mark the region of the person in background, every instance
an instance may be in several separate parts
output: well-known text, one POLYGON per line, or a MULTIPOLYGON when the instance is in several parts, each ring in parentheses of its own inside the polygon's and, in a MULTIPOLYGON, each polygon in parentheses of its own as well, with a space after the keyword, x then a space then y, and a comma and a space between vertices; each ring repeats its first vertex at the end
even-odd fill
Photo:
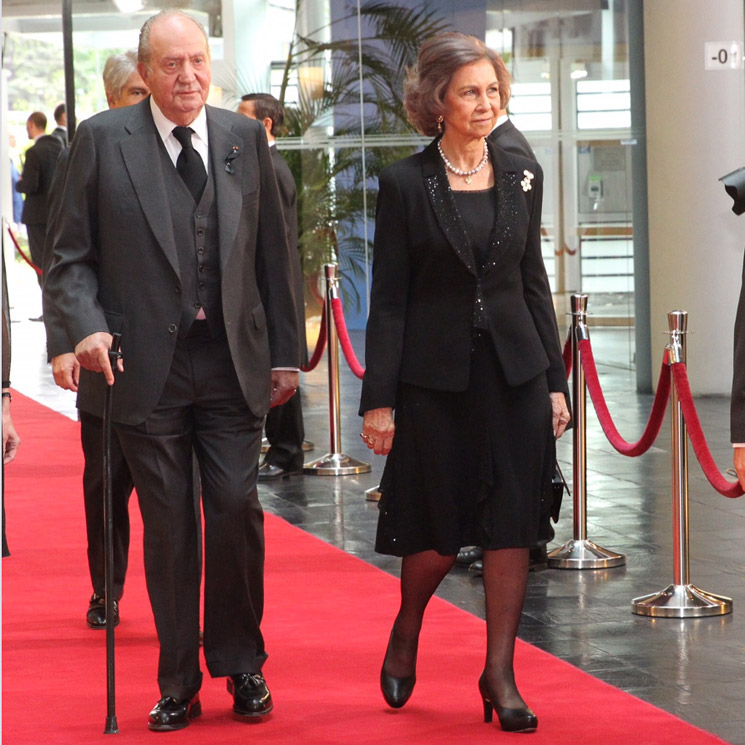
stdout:
POLYGON ((51 132, 51 136, 57 137, 65 148, 68 146, 67 128, 66 103, 60 103, 54 110, 53 114, 57 127, 51 132))
MULTIPOLYGON (((44 244, 48 218, 48 201, 51 184, 56 168, 58 158, 63 146, 59 138, 45 134, 48 119, 43 113, 36 111, 29 116, 26 126, 28 137, 35 142, 27 151, 21 177, 16 186, 17 191, 26 195, 22 215, 22 221, 27 227, 28 242, 32 260, 36 267, 42 269, 44 244)), ((42 286, 42 277, 39 273, 38 280, 42 286)), ((42 321, 43 316, 31 320, 42 321)))
MULTIPOLYGON (((278 99, 267 93, 244 94, 238 108, 238 112, 261 122, 265 128, 280 192, 290 254, 290 269, 300 332, 298 336, 301 364, 307 364, 307 346, 304 332, 305 324, 304 287, 298 236, 297 213, 297 194, 295 181, 289 167, 278 151, 276 141, 284 122, 284 108, 278 99)), ((259 481, 266 481, 301 473, 303 466, 304 426, 300 390, 287 403, 272 408, 266 417, 265 430, 269 448, 259 469, 259 481)))
POLYGON ((256 489, 263 420, 271 404, 281 405, 296 391, 298 378, 297 325, 280 200, 263 126, 233 112, 205 105, 212 79, 208 35, 194 17, 171 8, 149 18, 141 28, 137 69, 152 94, 139 104, 97 114, 79 125, 70 151, 62 200, 54 221, 51 265, 44 288, 61 315, 81 368, 77 406, 87 413, 100 414, 108 385, 115 384, 109 356, 113 333, 122 333, 122 353, 113 404, 112 423, 135 482, 143 518, 145 573, 160 645, 158 676, 160 697, 147 718, 150 731, 183 729, 201 712, 199 634, 201 572, 197 524, 194 518, 192 453, 199 459, 204 517, 204 653, 210 675, 226 677, 234 714, 244 718, 268 715, 274 703, 261 669, 267 656, 262 632, 264 548, 263 515, 256 489))
POLYGON ((16 162, 17 152, 17 144, 15 135, 9 132, 10 166, 12 193, 12 218, 15 229, 22 223, 22 215, 24 202, 23 195, 15 188, 20 179, 20 173, 16 162))
POLYGON ((144 82, 137 68, 137 53, 132 50, 128 50, 123 53, 110 56, 105 63, 103 74, 104 85, 108 105, 110 109, 114 109, 132 105, 141 101, 149 95, 149 88, 144 82))
MULTIPOLYGON (((511 95, 511 77, 503 60, 498 56, 497 75, 500 92, 500 109, 496 123, 488 139, 496 146, 508 152, 524 156, 533 160, 537 160, 533 150, 528 141, 509 118, 507 108, 511 95)), ((481 576, 483 572, 483 550, 477 546, 463 547, 457 556, 456 563, 461 566, 468 566, 470 575, 481 576)), ((553 536, 553 531, 549 525, 546 537, 541 538, 536 546, 530 549, 529 568, 532 572, 547 568, 547 543, 553 536)))
MULTIPOLYGON (((741 287, 735 319, 734 332, 733 377, 730 410, 730 424, 731 440, 733 448, 733 464, 741 487, 745 490, 745 262, 743 266, 741 287)), ((745 195, 745 183, 741 183, 740 187, 741 193, 745 195)))
POLYGON ((382 170, 377 205, 370 311, 366 334, 366 368, 361 395, 362 438, 376 454, 388 454, 381 482, 376 551, 401 557, 401 604, 392 628, 380 675, 381 692, 390 707, 403 707, 415 688, 419 632, 429 599, 452 566, 461 545, 483 547, 487 639, 485 665, 478 683, 487 722, 496 710, 503 731, 535 731, 539 720, 518 691, 512 664, 528 574, 529 553, 547 520, 544 495, 550 493, 556 443, 569 422, 568 391, 551 292, 541 253, 540 231, 543 175, 537 162, 496 148, 488 139, 501 109, 497 55, 474 36, 445 32, 426 41, 406 79, 404 102, 409 119, 419 132, 436 138, 421 152, 382 170))
MULTIPOLYGON (((104 564, 105 560, 103 502, 103 424, 100 414, 93 414, 79 410, 81 440, 84 456, 83 487, 87 540, 87 558, 93 593, 89 599, 86 620, 88 627, 95 630, 106 629, 104 564)), ((113 563, 114 626, 120 622, 119 605, 123 593, 128 561, 130 530, 128 503, 133 487, 132 477, 115 433, 112 433, 110 455, 112 479, 113 563)), ((61 388, 77 392, 80 374, 80 368, 60 314, 50 302, 48 293, 44 293, 44 319, 47 337, 47 350, 55 383, 61 388)), ((143 100, 150 92, 137 71, 137 54, 131 50, 124 53, 110 56, 104 65, 103 82, 110 109, 124 107, 143 100)), ((50 190, 49 208, 50 224, 52 224, 60 203, 66 172, 68 150, 62 150, 50 190)), ((45 243, 43 264, 44 274, 48 273, 52 260, 52 231, 48 232, 45 243)))
POLYGON ((534 152, 527 139, 513 123, 509 118, 507 109, 511 96, 511 76, 503 60, 498 56, 498 79, 500 87, 500 109, 497 120, 493 129, 488 138, 498 147, 508 152, 524 156, 533 160, 537 160, 534 152))

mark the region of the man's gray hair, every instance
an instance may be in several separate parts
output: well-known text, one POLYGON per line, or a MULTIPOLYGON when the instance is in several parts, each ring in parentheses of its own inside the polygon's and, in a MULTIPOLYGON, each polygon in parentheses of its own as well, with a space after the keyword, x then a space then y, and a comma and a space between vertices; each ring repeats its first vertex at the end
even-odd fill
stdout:
POLYGON ((103 80, 107 98, 111 98, 116 101, 121 97, 125 85, 133 73, 137 72, 137 53, 133 50, 128 50, 123 53, 110 56, 106 61, 103 72, 103 80))
POLYGON ((150 37, 153 25, 158 21, 167 17, 180 16, 188 19, 196 25, 205 37, 207 52, 209 55, 209 37, 203 25, 192 16, 182 10, 176 9, 166 9, 147 19, 141 28, 139 37, 138 56, 138 61, 149 67, 152 55, 152 51, 150 41, 150 37))

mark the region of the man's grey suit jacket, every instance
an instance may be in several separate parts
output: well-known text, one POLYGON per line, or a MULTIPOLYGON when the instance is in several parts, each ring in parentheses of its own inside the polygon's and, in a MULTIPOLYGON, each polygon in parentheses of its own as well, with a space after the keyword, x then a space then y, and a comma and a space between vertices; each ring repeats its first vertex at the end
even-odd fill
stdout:
MULTIPOLYGON (((117 377, 113 417, 116 422, 138 425, 152 412, 161 395, 173 359, 180 317, 180 275, 167 194, 161 166, 164 147, 152 118, 149 98, 135 106, 105 111, 81 123, 70 150, 64 191, 53 226, 51 265, 44 286, 49 299, 60 312, 72 345, 94 332, 121 332, 125 371, 117 377)), ((214 174, 218 220, 222 302, 228 343, 245 400, 255 416, 263 416, 269 409, 271 367, 298 367, 297 321, 289 279, 288 254, 279 195, 265 134, 259 123, 232 112, 207 106, 210 169, 214 174)), ((82 370, 77 406, 83 411, 101 416, 106 386, 102 375, 82 370)))

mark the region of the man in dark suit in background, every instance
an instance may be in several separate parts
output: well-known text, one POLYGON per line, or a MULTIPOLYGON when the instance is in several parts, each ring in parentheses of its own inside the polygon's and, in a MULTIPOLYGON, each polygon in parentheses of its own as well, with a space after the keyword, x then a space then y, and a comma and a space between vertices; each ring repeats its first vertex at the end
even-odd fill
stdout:
MULTIPOLYGON (((733 445, 733 460, 738 479, 742 488, 745 488, 745 264, 744 262, 741 286, 734 327, 733 374, 730 414, 731 441, 733 445)), ((745 213, 745 168, 740 168, 722 177, 720 181, 724 182, 726 191, 734 201, 732 211, 738 216, 745 213)))
POLYGON ((509 119, 507 109, 511 96, 511 76, 503 61, 499 56, 499 61, 496 69, 500 95, 500 109, 498 118, 488 138, 494 144, 498 147, 509 152, 524 156, 536 161, 536 156, 528 141, 509 119))
POLYGON ((112 109, 125 107, 141 102, 149 93, 149 89, 142 79, 137 68, 137 53, 132 50, 128 50, 123 53, 110 56, 105 63, 103 74, 103 79, 108 106, 112 109))
POLYGON ((61 313, 81 367, 78 400, 80 410, 97 415, 102 411, 107 385, 115 383, 109 355, 113 332, 121 332, 123 360, 119 360, 112 416, 116 433, 132 473, 143 517, 146 579, 160 644, 158 679, 161 697, 150 713, 148 728, 158 731, 181 729, 201 712, 199 649, 200 570, 193 500, 192 451, 199 457, 205 526, 204 653, 211 676, 226 676, 236 715, 261 716, 272 710, 272 697, 260 671, 267 656, 260 627, 263 611, 263 516, 256 489, 262 425, 270 404, 283 404, 298 387, 297 320, 289 281, 288 252, 278 190, 263 128, 245 117, 205 105, 211 82, 211 62, 206 32, 192 17, 180 10, 166 10, 147 20, 140 33, 139 70, 152 95, 140 104, 99 114, 80 124, 70 151, 62 203, 54 224, 52 264, 44 288, 61 313))
MULTIPOLYGON (((84 454, 83 486, 87 540, 87 557, 93 592, 88 603, 86 622, 90 629, 106 629, 104 564, 105 558, 103 506, 103 432, 101 415, 80 411, 79 415, 81 426, 81 442, 84 454)), ((132 477, 116 436, 112 436, 110 454, 112 484, 113 562, 114 625, 119 624, 119 602, 122 596, 127 568, 130 533, 128 503, 133 487, 132 477)), ((49 295, 44 293, 44 319, 47 337, 47 349, 55 382, 61 388, 78 392, 80 368, 59 312, 49 301, 49 295)), ((103 81, 109 108, 118 108, 142 101, 150 92, 137 71, 137 57, 135 52, 128 51, 122 54, 109 56, 104 66, 103 81)), ((60 204, 66 170, 68 151, 62 150, 51 186, 48 208, 50 225, 60 204)), ((44 249, 43 268, 45 276, 49 271, 52 259, 51 240, 53 236, 49 230, 44 249)))
MULTIPOLYGON (((741 289, 736 314, 734 330, 733 376, 730 412, 731 441, 733 445, 733 463, 741 486, 745 489, 745 263, 743 268, 741 289)), ((739 186, 741 195, 745 197, 745 176, 739 186)), ((743 213, 732 207, 736 214, 743 213)))
POLYGON ((53 114, 57 127, 52 131, 51 135, 58 138, 64 147, 68 147, 67 126, 66 107, 65 103, 60 103, 55 109, 53 114))
POLYGON ((499 147, 504 150, 537 160, 534 152, 524 135, 517 128, 509 118, 506 110, 502 109, 499 113, 499 117, 496 124, 488 138, 499 147))
MULTIPOLYGON (((35 142, 27 151, 21 177, 16 186, 16 190, 26 195, 21 221, 26 225, 30 252, 33 263, 41 269, 43 262, 43 250, 48 218, 48 197, 59 154, 63 147, 59 138, 45 134, 48 119, 43 113, 36 111, 29 116, 26 127, 29 138, 35 142)), ((38 280, 41 287, 42 279, 39 274, 38 280)), ((32 320, 42 321, 43 316, 32 320)))
POLYGON ((733 446, 733 463, 741 486, 745 489, 745 265, 743 271, 743 280, 737 310, 734 331, 734 357, 732 390, 730 412, 731 438, 733 446))
MULTIPOLYGON (((305 335, 304 287, 298 235, 297 212, 297 192, 294 177, 286 162, 279 153, 276 146, 276 137, 280 134, 284 119, 284 108, 278 99, 267 93, 244 94, 237 112, 261 122, 265 128, 280 192, 290 254, 290 268, 298 316, 299 340, 299 351, 302 364, 307 364, 307 345, 305 335)), ((302 472, 303 462, 304 427, 300 391, 285 404, 271 409, 266 419, 265 430, 269 448, 259 469, 259 480, 264 482, 302 472)))
MULTIPOLYGON (((500 94, 500 108, 498 120, 487 139, 503 150, 537 160, 534 151, 525 137, 510 120, 507 111, 507 106, 511 96, 511 77, 500 55, 497 70, 500 94)), ((474 546, 470 546, 460 549, 456 561, 459 566, 468 566, 470 573, 476 576, 483 575, 482 548, 474 546)), ((530 549, 530 571, 536 571, 547 567, 547 542, 542 540, 539 545, 530 549)))

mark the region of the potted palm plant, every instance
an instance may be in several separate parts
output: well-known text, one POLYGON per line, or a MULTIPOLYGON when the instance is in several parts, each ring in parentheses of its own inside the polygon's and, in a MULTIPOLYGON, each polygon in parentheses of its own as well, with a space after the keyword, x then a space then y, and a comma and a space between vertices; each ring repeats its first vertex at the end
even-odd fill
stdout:
MULTIPOLYGON (((345 300, 359 306, 358 280, 363 276, 370 249, 364 223, 374 217, 378 174, 385 165, 413 152, 420 142, 407 122, 402 102, 405 71, 415 60, 421 41, 447 28, 447 23, 425 8, 408 8, 393 2, 366 1, 359 7, 359 22, 356 9, 334 19, 327 27, 309 35, 301 34, 297 22, 283 67, 278 95, 286 110, 286 139, 279 146, 291 142, 295 147, 282 150, 297 182, 299 233, 304 272, 312 295, 317 295, 317 278, 326 262, 338 263, 345 300), (303 71, 314 71, 315 85, 303 85, 303 71), (297 100, 288 101, 288 91, 298 90, 297 100)), ((296 0, 296 19, 300 18, 304 0, 296 0)))

